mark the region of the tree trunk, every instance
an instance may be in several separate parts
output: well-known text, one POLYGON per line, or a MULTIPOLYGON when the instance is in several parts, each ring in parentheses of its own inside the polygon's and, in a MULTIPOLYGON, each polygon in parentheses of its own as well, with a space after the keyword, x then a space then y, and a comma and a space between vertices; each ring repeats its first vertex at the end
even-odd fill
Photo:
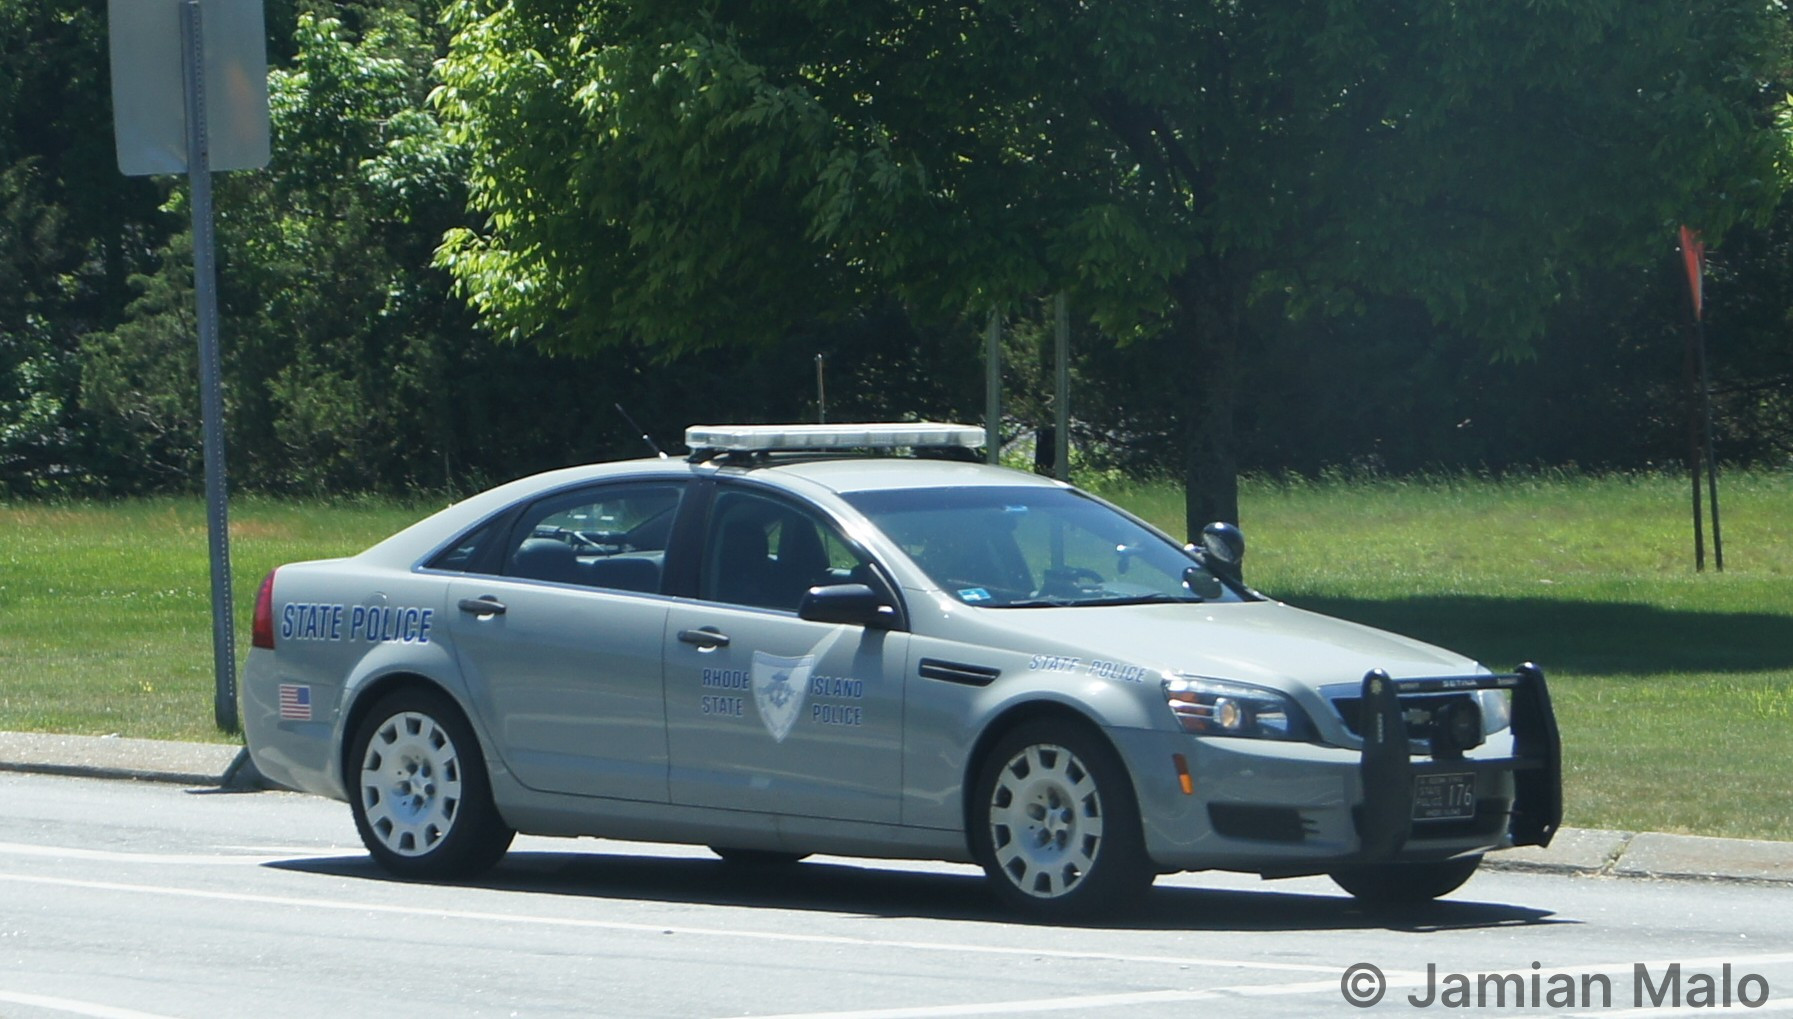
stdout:
POLYGON ((1235 436, 1235 417, 1239 394, 1239 333, 1242 321, 1233 288, 1217 261, 1206 257, 1173 283, 1178 309, 1175 330, 1179 348, 1187 354, 1184 373, 1187 396, 1177 409, 1186 500, 1186 525, 1189 538, 1195 539, 1206 524, 1217 521, 1239 524, 1238 475, 1235 436))

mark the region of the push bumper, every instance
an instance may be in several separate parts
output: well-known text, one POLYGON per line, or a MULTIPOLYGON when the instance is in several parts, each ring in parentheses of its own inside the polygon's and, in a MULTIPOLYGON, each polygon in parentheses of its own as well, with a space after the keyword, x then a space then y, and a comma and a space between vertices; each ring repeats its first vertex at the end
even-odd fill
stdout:
POLYGON ((1528 663, 1511 674, 1394 680, 1379 669, 1364 676, 1361 705, 1363 802, 1356 815, 1362 863, 1391 860, 1403 851, 1412 835, 1415 781, 1419 774, 1512 772, 1514 790, 1508 832, 1513 846, 1547 846, 1560 826, 1562 813, 1560 737, 1542 669, 1528 663), (1492 760, 1449 759, 1449 749, 1439 750, 1435 735, 1419 734, 1433 741, 1432 763, 1415 766, 1411 749, 1416 734, 1410 730, 1401 695, 1464 693, 1483 690, 1505 690, 1511 692, 1512 757, 1492 760))

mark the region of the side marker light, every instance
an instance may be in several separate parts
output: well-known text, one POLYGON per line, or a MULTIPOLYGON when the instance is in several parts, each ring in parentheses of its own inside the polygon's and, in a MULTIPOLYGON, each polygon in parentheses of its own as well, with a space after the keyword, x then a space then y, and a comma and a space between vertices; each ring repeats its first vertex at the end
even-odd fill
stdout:
POLYGON ((1193 795, 1194 789, 1193 782, 1185 756, 1181 754, 1173 754, 1172 758, 1178 777, 1180 788, 1184 795, 1193 795))

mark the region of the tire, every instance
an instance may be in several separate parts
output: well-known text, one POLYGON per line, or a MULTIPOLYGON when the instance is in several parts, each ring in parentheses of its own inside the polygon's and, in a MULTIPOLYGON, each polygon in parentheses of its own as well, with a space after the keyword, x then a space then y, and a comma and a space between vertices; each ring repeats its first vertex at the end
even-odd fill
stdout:
POLYGON ((724 863, 736 866, 760 868, 786 867, 796 864, 811 855, 806 853, 711 846, 710 851, 717 855, 724 863))
POLYGON ((439 691, 407 688, 385 696, 373 706, 357 730, 346 769, 354 821, 364 845, 381 866, 400 877, 431 880, 471 878, 489 869, 505 854, 515 834, 496 811, 479 743, 458 707, 439 691))
POLYGON ((1000 896, 1013 907, 1041 919, 1075 919, 1123 909, 1141 898, 1157 874, 1145 852, 1138 809, 1127 770, 1107 742, 1083 726, 1061 720, 1041 720, 1020 725, 998 741, 980 767, 969 814, 971 849, 1000 896))
POLYGON ((1474 875, 1482 859, 1480 854, 1434 862, 1377 864, 1336 871, 1329 876, 1337 885, 1360 901, 1377 905, 1411 905, 1427 902, 1457 890, 1474 875))

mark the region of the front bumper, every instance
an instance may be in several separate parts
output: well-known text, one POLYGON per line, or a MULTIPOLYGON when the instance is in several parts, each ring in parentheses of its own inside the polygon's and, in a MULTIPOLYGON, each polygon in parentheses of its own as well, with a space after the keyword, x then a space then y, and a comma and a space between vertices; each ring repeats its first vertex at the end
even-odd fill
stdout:
POLYGON ((1379 670, 1364 677, 1359 721, 1362 749, 1248 739, 1194 738, 1182 733, 1132 730, 1113 733, 1135 778, 1149 855, 1164 870, 1226 869, 1280 876, 1320 873, 1368 863, 1430 860, 1520 845, 1547 845, 1562 821, 1560 739, 1542 670, 1529 664, 1508 675, 1393 680, 1379 670), (1491 689, 1511 692, 1511 727, 1486 745, 1466 751, 1429 748, 1411 731, 1403 701, 1491 689), (1457 776, 1472 784, 1476 809, 1468 816, 1415 820, 1415 784, 1425 776, 1457 776), (1191 792, 1185 792, 1176 776, 1179 765, 1191 775, 1191 792))

